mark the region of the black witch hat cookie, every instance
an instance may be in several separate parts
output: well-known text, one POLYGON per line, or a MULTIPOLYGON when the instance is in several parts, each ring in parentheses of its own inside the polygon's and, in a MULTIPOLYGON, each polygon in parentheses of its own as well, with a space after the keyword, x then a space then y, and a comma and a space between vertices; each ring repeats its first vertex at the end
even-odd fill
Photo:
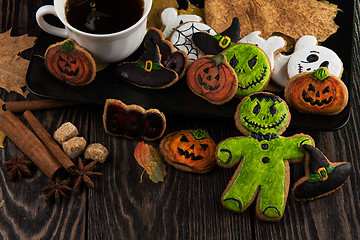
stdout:
POLYGON ((149 40, 153 41, 159 48, 161 58, 160 63, 166 68, 173 70, 178 74, 180 79, 184 75, 188 65, 189 61, 187 54, 181 50, 175 50, 174 46, 170 41, 166 40, 163 34, 159 29, 151 27, 148 30, 144 38, 143 43, 149 40))
POLYGON ((305 165, 305 169, 306 175, 295 183, 292 190, 293 195, 296 200, 310 200, 325 196, 333 192, 339 188, 345 183, 349 176, 351 172, 352 168, 351 164, 346 162, 331 162, 325 157, 321 151, 313 146, 304 144, 302 148, 305 152, 306 156, 305 165))
POLYGON ((237 17, 234 17, 230 26, 226 30, 221 33, 217 35, 213 36, 204 32, 200 32, 194 33, 192 37, 192 41, 197 48, 201 51, 203 55, 216 55, 224 51, 225 49, 238 42, 240 38, 240 29, 241 25, 237 17))
POLYGON ((148 39, 145 43, 146 50, 141 57, 138 62, 122 63, 118 65, 115 71, 118 77, 130 83, 140 87, 147 88, 159 89, 168 87, 174 84, 178 79, 178 74, 174 71, 170 69, 165 68, 160 62, 160 56, 159 49, 155 43, 148 39))

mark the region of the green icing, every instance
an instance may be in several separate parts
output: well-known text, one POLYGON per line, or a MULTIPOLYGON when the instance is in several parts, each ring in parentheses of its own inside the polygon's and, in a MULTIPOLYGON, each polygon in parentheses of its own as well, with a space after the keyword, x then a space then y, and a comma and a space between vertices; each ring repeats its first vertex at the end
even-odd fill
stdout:
MULTIPOLYGON (((162 67, 159 63, 153 62, 152 63, 152 68, 151 70, 154 70, 152 69, 156 70, 161 69, 162 67)), ((139 67, 144 69, 145 67, 145 62, 141 61, 140 61, 136 63, 139 67)))
POLYGON ((65 41, 61 46, 69 55, 72 51, 73 51, 75 47, 74 48, 74 43, 70 40, 65 41))
POLYGON ((254 45, 248 44, 236 44, 226 49, 223 53, 227 56, 227 60, 234 69, 236 73, 238 80, 238 89, 236 95, 242 97, 249 95, 249 94, 257 92, 263 89, 266 85, 270 78, 271 71, 270 63, 265 53, 259 48, 254 45))
MULTIPOLYGON (((220 42, 220 41, 224 36, 223 37, 220 33, 219 35, 212 36, 219 42, 220 42)), ((232 42, 231 41, 228 47, 232 46, 235 44, 232 42)))
POLYGON ((241 211, 248 207, 255 197, 259 189, 259 207, 258 211, 264 216, 268 218, 274 218, 282 216, 285 206, 285 193, 288 189, 285 188, 286 176, 286 170, 285 163, 289 160, 304 158, 304 152, 300 149, 300 144, 312 144, 308 137, 304 136, 286 138, 280 136, 269 141, 265 140, 259 141, 252 137, 236 137, 225 140, 218 145, 216 156, 219 163, 230 166, 237 164, 242 158, 242 163, 239 167, 239 172, 232 184, 223 195, 222 200, 224 206, 233 211, 241 211), (268 148, 261 147, 267 145, 268 148), (268 162, 263 160, 268 158, 268 162), (231 159, 228 158, 231 154, 231 159))
MULTIPOLYGON (((269 133, 276 134, 286 126, 290 118, 290 114, 286 105, 279 97, 279 101, 274 100, 270 98, 261 98, 263 99, 247 97, 240 106, 239 117, 241 123, 245 129, 251 132, 260 132, 264 134, 269 133)), ((258 95, 262 94, 266 96, 267 94, 263 93, 259 93, 258 95)))
MULTIPOLYGON (((337 167, 333 166, 330 165, 326 167, 326 172, 322 171, 320 173, 322 176, 322 178, 326 177, 326 175, 328 175, 337 167)), ((317 181, 321 180, 321 179, 318 173, 314 173, 316 174, 310 174, 309 180, 312 181, 317 181)))
POLYGON ((322 81, 329 77, 328 73, 327 68, 320 68, 315 71, 310 73, 310 74, 314 76, 319 80, 322 81))
POLYGON ((199 130, 191 131, 192 134, 196 140, 199 140, 207 138, 206 131, 205 131, 201 129, 197 129, 199 130))

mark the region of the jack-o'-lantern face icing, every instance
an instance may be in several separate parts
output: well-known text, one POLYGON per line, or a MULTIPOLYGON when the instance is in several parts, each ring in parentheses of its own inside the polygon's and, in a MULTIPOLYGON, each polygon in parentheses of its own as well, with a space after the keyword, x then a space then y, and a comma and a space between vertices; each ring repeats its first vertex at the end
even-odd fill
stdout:
POLYGON ((267 56, 261 49, 254 45, 248 44, 244 44, 240 43, 232 46, 223 52, 224 56, 225 54, 231 67, 235 70, 238 80, 238 89, 236 95, 240 97, 243 97, 262 90, 264 88, 265 88, 270 78, 271 70, 270 63, 267 56))
POLYGON ((257 93, 248 97, 239 105, 238 110, 235 117, 239 119, 242 126, 238 129, 246 135, 249 135, 248 132, 267 134, 278 134, 282 133, 285 128, 290 120, 290 114, 287 106, 285 102, 280 98, 275 95, 266 93, 257 93), (247 132, 242 131, 242 128, 244 128, 247 132))
POLYGON ((160 150, 164 157, 167 162, 171 165, 182 170, 186 171, 203 173, 207 172, 212 169, 215 163, 215 150, 216 146, 215 142, 211 139, 206 131, 200 129, 193 131, 189 130, 185 130, 177 132, 172 133, 168 135, 163 138, 160 144, 160 150))
POLYGON ((45 54, 45 64, 48 70, 52 75, 61 80, 69 84, 74 85, 84 85, 89 83, 94 80, 96 69, 95 62, 89 53, 78 45, 71 39, 64 40, 65 41, 51 45, 47 50, 45 54))
POLYGON ((340 79, 333 75, 329 75, 328 69, 323 67, 313 72, 296 75, 289 81, 285 89, 285 97, 289 104, 302 112, 317 114, 336 114, 343 110, 343 108, 347 105, 348 95, 347 87, 345 85, 340 79))

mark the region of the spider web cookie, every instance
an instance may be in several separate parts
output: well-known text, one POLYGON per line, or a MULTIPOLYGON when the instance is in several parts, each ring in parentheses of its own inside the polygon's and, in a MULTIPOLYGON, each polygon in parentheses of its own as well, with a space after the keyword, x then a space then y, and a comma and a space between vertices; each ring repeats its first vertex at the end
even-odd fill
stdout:
POLYGON ((178 50, 182 50, 188 55, 189 59, 189 63, 191 63, 198 58, 202 56, 202 54, 198 51, 194 45, 191 40, 193 34, 197 32, 205 32, 212 35, 217 35, 217 33, 210 27, 205 24, 197 22, 187 22, 177 27, 170 36, 169 39, 172 44, 173 44, 174 48, 178 50))

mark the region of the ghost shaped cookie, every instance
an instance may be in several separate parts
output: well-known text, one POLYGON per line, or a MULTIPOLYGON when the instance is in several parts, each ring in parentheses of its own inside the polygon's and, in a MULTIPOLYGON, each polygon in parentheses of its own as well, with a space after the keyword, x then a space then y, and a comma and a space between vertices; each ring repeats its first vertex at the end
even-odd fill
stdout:
POLYGON ((161 20, 162 22, 165 27, 163 31, 164 37, 168 38, 174 29, 178 26, 184 23, 189 22, 201 22, 202 20, 201 16, 187 14, 179 15, 175 8, 167 8, 162 11, 161 16, 161 20))
POLYGON ((281 37, 277 36, 272 36, 270 37, 266 40, 264 39, 260 36, 261 32, 259 31, 254 31, 242 38, 239 42, 242 43, 248 43, 256 45, 266 53, 269 59, 271 66, 271 70, 273 71, 275 67, 275 56, 279 53, 285 48, 286 44, 285 40, 281 37))
POLYGON ((279 85, 285 87, 288 80, 293 77, 297 74, 304 72, 311 72, 316 70, 321 67, 325 67, 328 68, 330 74, 334 75, 339 78, 341 78, 343 70, 343 65, 341 60, 337 54, 332 50, 328 48, 323 46, 319 46, 317 40, 314 36, 307 35, 302 37, 296 42, 295 46, 294 53, 288 56, 284 57, 279 54, 275 60, 275 70, 272 76, 272 80, 279 85), (286 70, 286 73, 280 72, 276 69, 286 70), (288 61, 285 59, 288 58, 288 61), (286 67, 282 66, 286 65, 286 67))

